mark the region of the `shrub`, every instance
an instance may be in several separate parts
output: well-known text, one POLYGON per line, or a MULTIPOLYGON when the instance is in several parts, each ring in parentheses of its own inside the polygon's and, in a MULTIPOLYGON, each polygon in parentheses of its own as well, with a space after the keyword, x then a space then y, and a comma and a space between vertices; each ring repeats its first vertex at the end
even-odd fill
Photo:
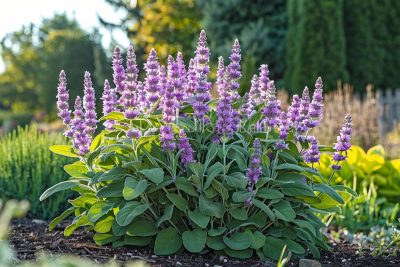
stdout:
MULTIPOLYGON (((269 80, 267 66, 262 64, 260 76, 255 78, 249 95, 242 98, 238 95, 240 72, 240 48, 237 39, 233 45, 229 65, 225 67, 223 59, 219 59, 216 85, 220 99, 209 100, 211 84, 207 81, 209 54, 204 30, 200 35, 195 57, 191 62, 187 71, 179 53, 176 60, 170 55, 167 68, 159 65, 155 50, 152 50, 145 66, 146 76, 144 83, 137 81, 138 74, 133 47, 128 48, 126 69, 123 66, 119 48, 115 49, 113 59, 115 90, 106 80, 103 95, 104 115, 101 119, 107 128, 93 138, 96 122, 94 91, 89 73, 85 73, 83 107, 79 96, 75 101, 73 119, 69 110, 65 72, 60 73, 58 101, 59 114, 68 128, 65 134, 71 138, 73 144, 51 146, 52 152, 79 159, 63 168, 73 177, 46 190, 41 197, 42 200, 61 190, 71 189, 81 194, 78 198, 68 201, 73 205, 50 223, 50 229, 67 216, 74 214, 75 218, 63 233, 68 236, 81 225, 94 232, 94 241, 100 245, 111 243, 115 245, 152 246, 157 255, 169 255, 185 249, 193 253, 201 253, 210 250, 220 251, 234 257, 247 258, 255 254, 262 258, 278 259, 285 245, 294 256, 303 256, 308 248, 315 257, 319 257, 319 248, 328 249, 326 238, 320 231, 324 225, 314 212, 332 210, 349 199, 354 192, 343 186, 333 187, 313 168, 319 159, 320 150, 335 151, 331 148, 319 146, 315 137, 310 134, 320 121, 322 113, 322 80, 318 77, 312 101, 306 87, 300 100, 297 95, 287 112, 281 112, 280 101, 276 99, 275 83, 269 80)), ((350 146, 351 118, 348 114, 336 146, 334 169, 344 159, 350 146)))
POLYGON ((43 190, 55 184, 68 178, 68 177, 62 170, 62 166, 72 162, 70 159, 53 154, 48 148, 51 145, 57 144, 62 144, 66 142, 65 138, 60 134, 56 133, 44 133, 38 132, 35 126, 19 128, 8 134, 0 138, 0 199, 16 199, 20 200, 25 199, 31 201, 31 209, 28 216, 43 219, 48 219, 53 217, 66 207, 65 202, 71 194, 64 192, 51 200, 41 203, 38 199, 43 190))

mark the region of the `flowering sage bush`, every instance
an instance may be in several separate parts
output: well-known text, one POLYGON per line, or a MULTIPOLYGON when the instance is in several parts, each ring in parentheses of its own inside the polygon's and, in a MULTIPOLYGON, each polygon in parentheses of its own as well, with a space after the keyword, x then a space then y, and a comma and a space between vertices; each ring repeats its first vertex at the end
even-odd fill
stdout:
POLYGON ((314 214, 334 211, 354 193, 344 186, 329 186, 330 179, 322 177, 315 168, 319 160, 321 151, 335 152, 333 172, 340 168, 340 162, 346 158, 351 132, 351 117, 347 116, 336 146, 322 147, 312 134, 312 129, 319 125, 323 112, 323 85, 321 77, 317 79, 312 97, 307 86, 301 96, 293 95, 293 102, 287 111, 282 111, 273 80, 269 78, 268 65, 261 65, 259 75, 254 75, 249 93, 242 97, 238 94, 241 54, 238 40, 234 41, 228 63, 220 56, 215 87, 219 94, 219 99, 211 99, 210 92, 212 85, 209 81, 209 62, 210 52, 207 46, 206 33, 201 31, 194 58, 186 66, 181 53, 168 57, 166 67, 159 64, 156 51, 152 50, 144 67, 145 79, 140 82, 134 48, 129 46, 125 66, 120 51, 117 47, 113 55, 113 87, 106 79, 102 96, 104 116, 98 120, 95 111, 95 93, 89 73, 85 73, 83 101, 76 97, 73 113, 69 109, 69 98, 65 72, 60 73, 58 89, 58 114, 67 128, 65 135, 71 139, 72 146, 52 146, 51 150, 56 153, 77 158, 77 162, 63 167, 71 178, 54 186, 42 194, 42 200, 61 190, 71 189, 81 194, 78 198, 69 200, 72 206, 51 222, 50 229, 73 213, 75 217, 64 233, 69 236, 80 226, 94 232, 94 241, 100 245, 111 243, 115 247, 126 245, 152 247, 157 255, 167 255, 186 250, 193 253, 203 253, 210 250, 222 252, 232 257, 247 258, 256 255, 261 258, 278 259, 285 245, 294 255, 302 256, 309 252, 315 257, 319 257, 319 248, 328 249, 326 238, 320 231, 326 225, 314 214), (99 120, 106 128, 94 136, 99 120))

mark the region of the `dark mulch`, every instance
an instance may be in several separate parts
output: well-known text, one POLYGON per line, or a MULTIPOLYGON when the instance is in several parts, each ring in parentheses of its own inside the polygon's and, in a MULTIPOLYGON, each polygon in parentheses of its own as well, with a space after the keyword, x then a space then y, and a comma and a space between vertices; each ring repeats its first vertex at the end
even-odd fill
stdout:
MULTIPOLYGON (((88 258, 96 262, 106 262, 112 259, 122 262, 138 260, 142 260, 147 262, 152 266, 249 266, 253 266, 257 267, 266 266, 276 266, 270 262, 263 262, 256 259, 256 258, 243 261, 228 257, 211 253, 200 255, 187 253, 166 257, 157 256, 152 253, 151 249, 147 248, 141 248, 127 247, 115 249, 109 246, 101 247, 97 246, 91 239, 91 235, 84 232, 84 230, 78 230, 70 237, 64 237, 62 227, 57 228, 51 232, 48 232, 46 223, 34 223, 29 220, 15 220, 12 225, 12 231, 10 237, 10 241, 12 248, 16 251, 18 259, 23 260, 35 260, 35 254, 41 251, 45 251, 51 254, 70 254, 88 258)), ((361 257, 358 253, 358 246, 346 243, 333 243, 331 252, 323 252, 320 261, 323 266, 400 266, 400 256, 371 257, 370 251, 365 251, 361 257)), ((289 266, 298 266, 298 260, 292 260, 289 266)))

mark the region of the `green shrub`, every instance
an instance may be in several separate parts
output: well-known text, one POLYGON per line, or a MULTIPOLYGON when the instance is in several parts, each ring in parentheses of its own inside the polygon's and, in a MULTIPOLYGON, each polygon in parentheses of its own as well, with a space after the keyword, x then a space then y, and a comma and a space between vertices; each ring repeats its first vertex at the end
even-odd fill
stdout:
POLYGON ((69 177, 63 172, 62 167, 72 161, 67 158, 55 155, 47 148, 51 145, 58 143, 65 143, 65 139, 60 133, 44 133, 38 132, 34 126, 19 128, 8 134, 0 138, 0 199, 16 199, 20 200, 25 199, 31 202, 31 209, 29 213, 30 217, 45 219, 53 217, 66 207, 66 201, 71 194, 69 193, 64 193, 57 196, 48 201, 41 203, 39 197, 43 190, 61 181, 65 180, 69 177))

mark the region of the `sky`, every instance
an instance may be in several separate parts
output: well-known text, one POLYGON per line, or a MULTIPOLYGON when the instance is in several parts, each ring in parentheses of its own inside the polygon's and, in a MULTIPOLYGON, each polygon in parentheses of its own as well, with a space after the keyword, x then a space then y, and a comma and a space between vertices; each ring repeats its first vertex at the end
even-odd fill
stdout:
MULTIPOLYGON (((98 27, 103 37, 102 43, 107 48, 111 40, 111 36, 108 30, 101 28, 97 18, 97 14, 111 22, 118 22, 124 15, 123 10, 117 11, 111 6, 103 0, 23 0, 3 1, 0 11, 0 40, 8 33, 19 30, 22 26, 30 23, 39 24, 43 18, 50 18, 56 13, 61 13, 65 12, 70 18, 75 17, 85 31, 91 31, 94 27, 98 27)), ((129 42, 125 34, 121 31, 113 31, 113 36, 116 41, 123 46, 128 46, 129 42)), ((5 69, 0 57, 0 72, 5 69)))

